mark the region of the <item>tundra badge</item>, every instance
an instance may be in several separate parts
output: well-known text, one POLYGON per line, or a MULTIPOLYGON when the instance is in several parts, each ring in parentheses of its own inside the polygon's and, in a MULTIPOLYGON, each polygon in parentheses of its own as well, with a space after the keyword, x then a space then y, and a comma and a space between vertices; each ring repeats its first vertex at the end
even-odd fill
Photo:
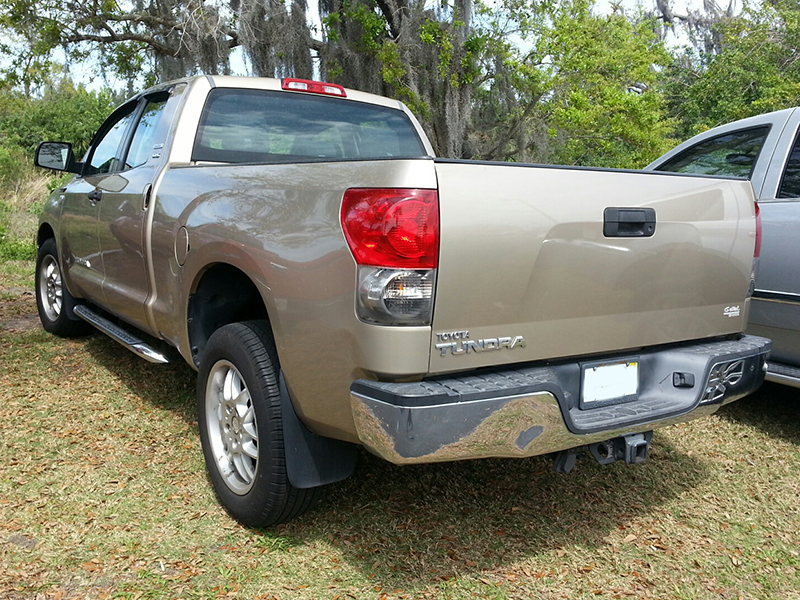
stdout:
MULTIPOLYGON (((523 336, 504 337, 473 340, 468 339, 468 334, 462 338, 453 341, 438 343, 434 346, 440 351, 440 356, 445 356, 449 353, 453 355, 457 355, 466 354, 470 352, 482 352, 499 350, 506 348, 510 350, 516 347, 527 347, 523 336)), ((437 334, 438 339, 446 339, 441 334, 437 334)))

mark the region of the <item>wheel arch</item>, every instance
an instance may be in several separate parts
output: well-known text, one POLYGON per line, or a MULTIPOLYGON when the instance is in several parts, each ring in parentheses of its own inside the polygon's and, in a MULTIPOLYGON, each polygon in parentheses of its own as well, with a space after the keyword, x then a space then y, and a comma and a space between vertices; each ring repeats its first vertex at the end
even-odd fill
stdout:
POLYGON ((45 222, 40 223, 37 233, 36 240, 36 244, 37 248, 41 246, 46 240, 51 238, 56 239, 55 231, 51 224, 45 221, 45 222))
POLYGON ((267 306, 267 302, 253 278, 240 268, 225 262, 215 262, 207 265, 196 274, 192 283, 186 307, 186 322, 190 353, 195 367, 199 367, 204 348, 211 335, 219 328, 232 323, 255 320, 265 320, 272 329, 272 323, 267 306))

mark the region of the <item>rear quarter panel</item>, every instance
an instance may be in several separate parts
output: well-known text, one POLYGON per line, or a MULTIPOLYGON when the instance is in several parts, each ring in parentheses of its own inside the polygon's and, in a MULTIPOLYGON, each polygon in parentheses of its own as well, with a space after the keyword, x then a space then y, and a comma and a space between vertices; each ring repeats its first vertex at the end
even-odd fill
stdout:
POLYGON ((156 286, 153 314, 161 335, 176 345, 187 360, 191 360, 186 321, 187 300, 205 269, 221 262, 240 269, 257 285, 266 305, 275 337, 282 370, 299 415, 316 433, 356 441, 349 405, 350 382, 360 377, 375 378, 420 377, 427 372, 431 327, 390 328, 360 323, 355 314, 356 266, 343 235, 339 217, 343 192, 350 187, 437 187, 432 159, 308 163, 283 165, 207 165, 169 169, 159 186, 153 221, 152 246, 156 286), (190 250, 183 266, 178 265, 174 246, 181 226, 188 230, 190 250))

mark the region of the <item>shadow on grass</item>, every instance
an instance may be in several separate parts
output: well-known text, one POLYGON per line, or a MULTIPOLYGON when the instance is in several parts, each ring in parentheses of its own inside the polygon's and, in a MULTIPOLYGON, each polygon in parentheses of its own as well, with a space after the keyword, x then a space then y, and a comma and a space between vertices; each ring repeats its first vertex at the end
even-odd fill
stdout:
POLYGON ((800 389, 774 383, 767 382, 755 393, 721 409, 718 414, 722 417, 730 420, 757 428, 772 437, 778 437, 796 444, 800 444, 800 389))
POLYGON ((651 461, 633 468, 620 463, 605 468, 585 459, 571 475, 552 473, 552 461, 544 457, 522 460, 485 460, 398 467, 364 453, 354 477, 327 489, 319 508, 301 520, 279 527, 277 533, 304 541, 324 539, 336 545, 351 564, 385 587, 408 589, 483 570, 510 569, 515 561, 550 550, 576 545, 602 548, 606 536, 631 519, 659 511, 668 501, 707 478, 703 462, 678 452, 657 437, 651 461))
POLYGON ((93 333, 83 339, 86 349, 99 364, 115 376, 126 387, 141 398, 154 406, 176 412, 184 421, 190 424, 196 422, 195 392, 196 374, 173 349, 170 355, 172 362, 165 364, 155 364, 147 362, 102 333, 93 333))
MULTIPOLYGON (((634 467, 618 464, 602 467, 589 460, 580 461, 573 474, 553 474, 551 460, 543 457, 521 460, 486 460, 399 467, 362 452, 354 477, 326 488, 318 509, 273 531, 291 545, 323 540, 336 546, 350 565, 386 588, 413 589, 453 577, 468 576, 477 572, 510 569, 515 561, 551 550, 574 545, 596 547, 601 561, 604 538, 634 518, 652 514, 654 522, 669 501, 702 482, 708 476, 704 462, 679 452, 656 435, 649 462, 634 467)), ((86 339, 86 348, 96 360, 135 393, 152 405, 179 413, 186 421, 195 421, 194 400, 195 373, 181 361, 170 365, 154 365, 144 362, 108 338, 99 335, 86 339)))

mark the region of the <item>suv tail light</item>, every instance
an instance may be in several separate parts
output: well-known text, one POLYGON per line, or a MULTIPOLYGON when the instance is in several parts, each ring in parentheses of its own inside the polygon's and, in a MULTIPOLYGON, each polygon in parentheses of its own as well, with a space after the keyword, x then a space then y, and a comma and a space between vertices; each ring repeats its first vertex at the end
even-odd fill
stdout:
POLYGON ((359 267, 356 306, 358 316, 363 321, 387 325, 429 325, 431 321, 439 245, 439 225, 438 194, 436 190, 407 189, 371 189, 350 189, 345 192, 341 212, 341 222, 348 245, 359 267))
POLYGON ((755 206, 756 234, 755 240, 754 255, 755 259, 760 257, 761 244, 762 236, 762 223, 761 219, 760 210, 758 203, 756 201, 755 206))
POLYGON ((759 204, 755 201, 755 214, 756 228, 754 250, 754 256, 750 282, 747 295, 748 298, 752 297, 755 291, 755 282, 757 274, 761 247, 762 233, 762 224, 759 204))

